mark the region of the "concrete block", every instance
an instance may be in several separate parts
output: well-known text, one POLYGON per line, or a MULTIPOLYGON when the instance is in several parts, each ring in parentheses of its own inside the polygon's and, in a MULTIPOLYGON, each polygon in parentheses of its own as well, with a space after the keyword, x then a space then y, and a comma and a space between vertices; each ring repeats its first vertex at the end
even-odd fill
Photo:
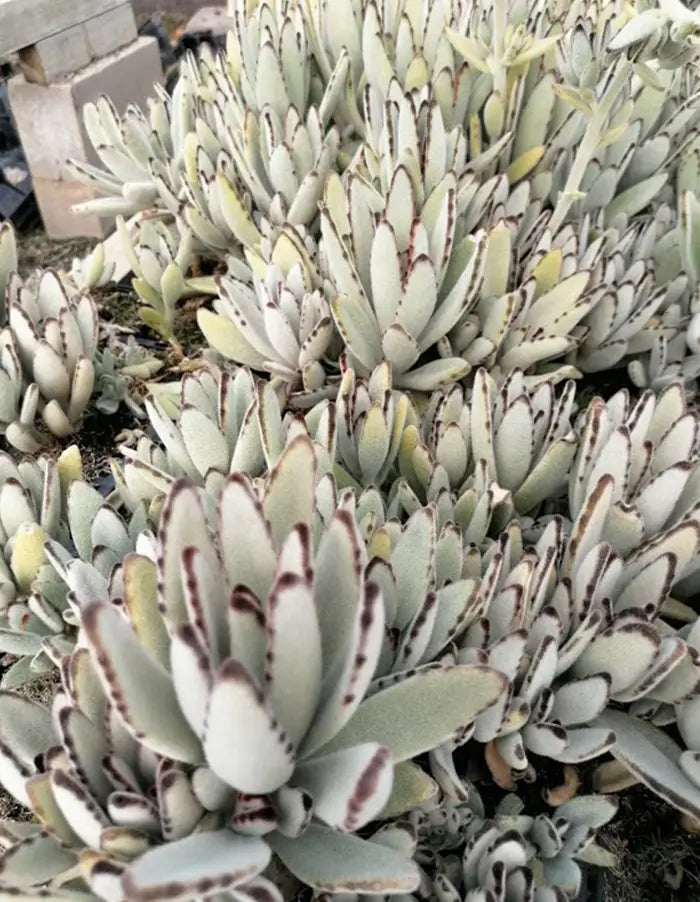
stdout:
POLYGON ((53 180, 70 178, 65 163, 69 158, 87 159, 87 152, 79 118, 73 99, 71 82, 45 86, 27 82, 23 75, 17 75, 8 82, 8 94, 14 119, 32 177, 53 180))
POLYGON ((130 102, 145 108, 156 82, 162 83, 163 78, 157 41, 153 38, 140 38, 135 42, 111 55, 92 63, 71 78, 54 84, 44 85, 29 83, 23 75, 16 76, 8 82, 10 103, 25 154, 35 186, 39 183, 38 199, 45 225, 49 236, 59 238, 81 235, 102 237, 113 229, 113 221, 70 214, 70 205, 89 199, 91 190, 75 180, 66 165, 68 159, 75 159, 101 165, 87 136, 82 119, 83 106, 103 94, 109 95, 119 112, 123 112, 130 102), (98 233, 96 223, 102 223, 98 233))
POLYGON ((33 186, 45 231, 50 238, 59 240, 80 237, 93 237, 103 239, 112 229, 109 221, 93 216, 72 214, 70 210, 71 206, 92 199, 93 193, 90 187, 78 182, 37 178, 33 178, 33 186))
POLYGON ((0 58, 53 35, 69 27, 123 4, 124 0, 0 0, 0 58))
POLYGON ((95 16, 84 22, 72 26, 21 50, 19 54, 20 66, 27 81, 43 84, 57 81, 86 67, 93 61, 103 57, 135 41, 138 35, 134 13, 130 3, 126 2, 112 9, 95 16))
POLYGON ((234 19, 229 13, 225 5, 219 6, 205 6, 198 10, 189 20, 183 29, 183 35, 211 32, 213 36, 225 36, 234 26, 234 19))

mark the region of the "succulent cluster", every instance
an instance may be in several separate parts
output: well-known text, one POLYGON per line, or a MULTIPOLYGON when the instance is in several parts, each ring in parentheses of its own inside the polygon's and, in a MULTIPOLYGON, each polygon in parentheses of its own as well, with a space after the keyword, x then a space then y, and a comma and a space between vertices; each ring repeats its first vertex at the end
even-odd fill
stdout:
POLYGON ((5 247, 0 264, 3 268, 0 285, 5 291, 0 299, 1 319, 5 326, 0 334, 0 394, 2 406, 0 428, 11 444, 23 452, 36 453, 42 444, 34 423, 39 412, 47 429, 54 435, 62 438, 71 434, 82 416, 93 392, 95 377, 93 359, 98 341, 98 315, 94 300, 85 292, 78 290, 53 270, 41 271, 24 281, 16 274, 17 258, 14 231, 8 222, 0 238, 5 247))
POLYGON ((229 0, 234 26, 225 52, 186 56, 171 96, 160 87, 146 112, 131 106, 120 116, 106 97, 85 107, 85 123, 102 167, 73 164, 99 195, 82 209, 117 215, 144 322, 168 341, 168 381, 151 382, 164 363, 131 340, 98 348, 99 320, 91 295, 113 276, 101 245, 70 271, 18 279, 15 236, 0 228, 0 425, 15 450, 37 452, 36 413, 57 437, 73 432, 93 393, 99 411, 112 414, 123 401, 139 423, 123 432, 106 497, 86 480, 76 448, 31 462, 0 453, 0 650, 12 658, 0 690, 0 783, 34 818, 3 822, 0 832, 0 895, 107 902, 290 901, 564 902, 580 894, 584 869, 615 863, 596 836, 618 809, 613 787, 640 780, 697 825, 700 805, 700 415, 691 402, 700 370, 700 92, 697 77, 700 14, 676 0, 513 1, 503 0, 229 0), (178 341, 178 301, 190 298, 208 346, 197 359, 178 341), (60 683, 47 706, 15 690, 55 666, 60 683), (564 773, 564 784, 531 807, 551 773, 564 773), (579 792, 591 772, 597 796, 579 792), (135 232, 123 219, 143 212, 135 232))
POLYGON ((80 618, 81 593, 88 591, 98 595, 121 585, 122 558, 138 546, 152 546, 145 505, 140 505, 125 521, 86 480, 80 452, 76 446, 70 446, 55 460, 45 456, 16 463, 9 454, 0 451, 0 536, 3 552, 0 556, 0 651, 8 656, 1 684, 3 688, 15 688, 51 671, 73 647, 80 618))
POLYGON ((0 330, 0 433, 12 447, 23 453, 36 454, 47 443, 45 431, 55 438, 63 439, 77 432, 93 395, 97 393, 97 408, 104 413, 114 413, 122 401, 133 408, 130 396, 130 377, 156 371, 161 366, 140 348, 120 346, 116 355, 108 350, 99 350, 99 310, 89 290, 102 286, 111 276, 115 264, 106 264, 104 246, 100 245, 83 260, 75 260, 70 273, 42 268, 23 280, 18 274, 17 240, 10 221, 0 224, 0 330), (130 373, 128 369, 136 364, 143 365, 130 373))
POLYGON ((149 227, 135 252, 138 293, 161 313, 188 292, 187 247, 229 266, 214 305, 219 319, 203 309, 199 321, 210 343, 232 361, 272 373, 293 391, 313 391, 337 377, 341 352, 363 376, 384 360, 391 362, 396 384, 425 391, 466 376, 472 367, 485 364, 499 381, 512 367, 567 376, 625 366, 636 386, 660 388, 678 376, 690 385, 697 375, 694 237, 698 228, 698 97, 693 68, 684 69, 695 52, 695 14, 678 3, 631 11, 616 0, 570 4, 467 3, 445 0, 429 4, 343 0, 343 4, 242 1, 231 5, 235 23, 225 56, 188 57, 172 99, 159 93, 147 116, 132 107, 120 118, 106 98, 86 108, 86 124, 106 170, 75 164, 81 175, 106 196, 87 203, 86 209, 125 213, 152 208, 180 234, 155 243, 149 227))

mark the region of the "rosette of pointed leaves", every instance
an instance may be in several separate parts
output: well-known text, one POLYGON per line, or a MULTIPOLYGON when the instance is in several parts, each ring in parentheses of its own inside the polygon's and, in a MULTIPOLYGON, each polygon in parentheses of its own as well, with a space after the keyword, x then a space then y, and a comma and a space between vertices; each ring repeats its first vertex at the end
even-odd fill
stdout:
POLYGON ((51 669, 73 645, 77 615, 70 592, 76 584, 98 586, 101 582, 104 593, 122 555, 134 549, 138 534, 146 527, 144 512, 138 511, 127 525, 82 478, 82 463, 77 447, 71 446, 55 462, 45 457, 15 464, 8 455, 0 454, 0 543, 4 551, 0 561, 0 594, 2 613, 0 632, 0 651, 17 659, 3 676, 2 685, 6 688, 21 685, 51 669))
POLYGON ((441 352, 461 355, 469 365, 486 365, 499 382, 509 370, 518 367, 527 372, 543 371, 543 378, 566 378, 580 374, 572 366, 555 368, 547 362, 562 357, 577 347, 582 339, 576 328, 594 304, 588 290, 589 272, 562 264, 561 254, 556 250, 551 254, 551 235, 546 230, 530 253, 520 250, 521 241, 532 241, 533 224, 527 211, 537 209, 525 198, 522 204, 516 194, 499 197, 492 187, 490 196, 493 209, 489 211, 483 253, 483 277, 473 293, 471 301, 442 344, 441 352), (519 257, 522 266, 516 269, 515 262, 519 257))
POLYGON ((394 469, 404 428, 418 422, 417 412, 407 395, 392 388, 392 373, 389 363, 381 363, 367 379, 358 377, 352 369, 344 369, 336 401, 335 429, 336 475, 341 483, 353 483, 356 487, 383 486, 394 469))
POLYGON ((94 199, 75 206, 76 210, 97 215, 129 217, 138 212, 152 208, 174 215, 178 213, 182 171, 184 167, 183 148, 185 137, 194 127, 196 101, 195 88, 187 73, 182 72, 170 97, 160 85, 153 86, 157 96, 149 101, 148 115, 131 103, 121 117, 108 97, 102 96, 94 103, 85 104, 83 115, 86 131, 103 168, 82 161, 70 160, 69 167, 76 178, 90 185, 98 196, 94 199))
MULTIPOLYGON (((94 385, 94 357, 97 345, 98 329, 97 307, 89 294, 77 291, 75 287, 52 270, 39 271, 24 281, 15 273, 4 272, 2 277, 7 284, 6 297, 8 321, 0 336, 0 429, 12 445, 24 452, 36 452, 42 442, 34 426, 36 414, 40 411, 45 425, 56 437, 65 437, 74 431, 90 399, 94 385)), ((5 254, 5 263, 13 256, 5 254)))
POLYGON ((406 94, 396 91, 394 96, 382 105, 372 104, 372 94, 367 94, 365 114, 367 134, 349 168, 374 185, 381 194, 387 196, 399 165, 406 169, 414 188, 415 214, 424 212, 431 226, 440 208, 440 201, 450 188, 456 191, 457 201, 456 209, 458 216, 462 211, 459 201, 468 199, 468 192, 462 191, 472 178, 467 171, 467 138, 461 128, 447 129, 440 108, 435 102, 419 102, 414 93, 406 94))
POLYGON ((117 223, 125 253, 135 276, 132 280, 132 284, 140 300, 148 306, 139 307, 139 312, 145 323, 167 339, 173 338, 173 324, 177 300, 191 296, 199 291, 200 286, 188 281, 187 276, 192 257, 193 242, 191 230, 184 228, 178 238, 169 227, 159 220, 145 220, 140 224, 137 235, 132 239, 121 216, 117 223))
POLYGON ((80 457, 76 447, 69 449, 56 462, 42 456, 37 461, 25 460, 16 465, 9 455, 0 452, 0 542, 3 552, 0 556, 0 603, 2 610, 0 622, 0 651, 15 656, 19 660, 3 675, 3 685, 14 685, 40 675, 53 666, 45 651, 45 640, 60 635, 63 628, 62 612, 66 605, 63 593, 55 591, 56 575, 45 554, 45 542, 51 538, 67 545, 69 538, 64 501, 70 479, 81 477, 80 457))
POLYGON ((354 514, 359 530, 366 539, 370 561, 366 576, 381 586, 385 610, 386 628, 375 679, 370 688, 374 692, 399 680, 410 669, 434 666, 456 636, 460 636, 479 613, 480 601, 479 581, 469 567, 469 554, 463 547, 463 535, 453 522, 439 524, 435 505, 422 507, 400 524, 397 519, 383 516, 383 511, 372 504, 371 493, 367 492, 356 501, 354 514))
MULTIPOLYGON (((551 520, 538 540, 534 529, 525 536, 518 521, 512 521, 497 543, 486 542, 477 525, 487 519, 481 502, 462 531, 449 518, 440 519, 439 503, 415 510, 403 528, 366 495, 360 498, 356 515, 374 560, 371 576, 382 586, 388 629, 375 687, 391 684, 392 674, 450 656, 450 642, 460 662, 482 661, 503 670, 510 682, 501 699, 455 742, 459 746, 472 737, 487 744, 486 757, 496 779, 504 786, 512 786, 511 771, 520 776, 533 773, 526 752, 573 764, 601 755, 614 743, 615 734, 598 726, 597 718, 610 702, 661 710, 663 717, 673 719, 672 706, 692 691, 700 678, 700 665, 694 643, 683 632, 678 635, 659 619, 670 599, 668 594, 697 552, 698 526, 689 520, 679 529, 655 534, 625 559, 600 539, 588 506, 568 531, 559 517, 551 520), (617 648, 635 649, 629 657, 619 657, 617 648)), ((449 758, 453 744, 435 752, 434 765, 452 794, 465 792, 449 758)), ((612 480, 608 477, 602 490, 609 491, 612 480)))
MULTIPOLYGON (((288 107, 282 116, 274 108, 266 104, 259 113, 246 110, 242 133, 236 136, 236 142, 231 148, 231 158, 238 178, 251 197, 256 209, 276 224, 310 225, 315 219, 327 177, 336 162, 339 142, 338 132, 333 128, 325 131, 317 107, 311 107, 303 119, 295 106, 288 107)), ((234 189, 225 179, 226 167, 218 181, 222 210, 226 214, 226 204, 243 203, 241 198, 234 202, 230 196, 234 189)))
POLYGON ((63 839, 63 857, 51 841, 49 857, 28 870, 18 847, 11 847, 0 861, 0 879, 11 886, 38 886, 68 870, 79 854, 84 881, 103 899, 118 888, 130 899, 171 899, 175 873, 182 899, 213 885, 225 889, 265 868, 272 849, 299 880, 322 890, 414 890, 419 876, 408 855, 379 849, 350 834, 378 815, 390 797, 394 766, 446 740, 493 701, 503 686, 504 677, 488 668, 459 666, 403 675, 403 679, 365 699, 365 693, 377 665, 384 629, 383 602, 380 588, 363 574, 368 559, 350 511, 339 507, 313 545, 315 453, 310 439, 301 435, 288 445, 267 479, 257 488, 242 474, 233 474, 222 489, 214 541, 197 489, 180 481, 172 488, 162 516, 156 559, 130 554, 124 561, 122 609, 87 592, 82 602, 83 646, 63 669, 66 687, 55 704, 60 736, 54 735, 50 715, 32 708, 33 722, 48 726, 31 734, 44 751, 61 739, 66 751, 44 758, 45 770, 39 771, 40 749, 16 741, 15 697, 3 697, 7 711, 1 725, 8 789, 33 806, 50 833, 63 839), (177 804, 160 803, 167 784, 178 782, 177 804), (33 787, 40 783, 47 795, 39 806, 33 787), (173 770, 181 775, 160 783, 173 770), (158 807, 147 790, 153 785, 158 807))
POLYGON ((197 242, 198 248, 207 255, 216 258, 238 250, 241 245, 254 247, 259 244, 260 234, 248 208, 248 203, 228 153, 224 152, 220 138, 213 134, 204 120, 198 117, 196 123, 197 129, 186 136, 183 147, 184 167, 182 177, 181 204, 177 216, 178 229, 191 231, 197 242))
POLYGON ((575 398, 575 385, 570 380, 558 396, 552 381, 542 381, 531 387, 520 369, 510 372, 499 389, 485 369, 481 368, 476 373, 469 401, 465 403, 464 391, 459 385, 432 395, 421 419, 420 428, 409 427, 404 431, 399 459, 401 472, 411 491, 419 497, 434 493, 434 487, 448 488, 454 496, 456 510, 473 509, 479 500, 475 488, 475 478, 492 483, 511 493, 514 506, 521 515, 533 511, 545 500, 554 500, 565 490, 567 477, 577 450, 577 441, 570 422, 575 398))
POLYGON ((312 0, 304 5, 309 43, 324 81, 328 83, 339 65, 345 60, 350 76, 344 99, 348 113, 359 134, 363 134, 360 93, 365 84, 369 85, 381 104, 389 95, 391 82, 394 78, 401 90, 422 89, 429 85, 445 109, 452 109, 455 78, 454 53, 445 35, 445 27, 452 18, 451 3, 440 0, 426 4, 421 3, 403 4, 370 0, 343 0, 334 6, 329 0, 312 0))
POLYGON ((617 739, 611 751, 615 758, 637 779, 670 804, 694 820, 700 819, 700 697, 697 662, 700 656, 700 617, 679 632, 694 654, 693 667, 686 661, 678 673, 677 686, 685 679, 685 696, 677 700, 673 711, 658 701, 636 706, 631 712, 608 710, 601 715, 599 722, 602 727, 614 730, 617 739), (682 746, 661 728, 674 720, 682 742, 682 746))
POLYGON ((508 194, 509 181, 525 178, 527 171, 519 161, 508 170, 511 175, 501 180, 504 198, 497 191, 479 188, 481 170, 488 165, 479 158, 468 159, 468 140, 461 128, 447 130, 439 107, 433 102, 418 102, 413 93, 387 101, 379 111, 369 103, 366 115, 370 135, 350 167, 386 196, 398 174, 413 185, 415 207, 412 215, 419 215, 430 231, 434 228, 446 193, 455 201, 449 215, 456 225, 449 241, 456 257, 470 251, 469 233, 479 227, 488 228, 483 282, 448 338, 442 338, 439 349, 442 356, 458 352, 472 365, 488 360, 492 365, 500 348, 505 354, 504 366, 531 365, 544 355, 532 354, 534 347, 549 357, 560 355, 575 345, 567 334, 585 313, 585 304, 576 304, 586 284, 579 280, 557 287, 560 273, 550 273, 551 284, 531 279, 521 292, 509 292, 509 278, 517 249, 528 239, 542 207, 527 181, 522 184, 523 189, 508 194), (528 308, 544 294, 548 294, 529 316, 528 308), (543 321, 542 310, 552 308, 549 322, 543 321), (546 323, 549 332, 543 337, 539 330, 546 323), (532 347, 531 338, 547 338, 532 347), (520 355, 514 364, 508 357, 520 355), (564 311, 566 302, 573 311, 564 311), (559 292, 549 293, 556 286, 559 292))
POLYGON ((291 226, 285 226, 272 240, 270 261, 260 267, 261 275, 250 269, 245 277, 238 266, 235 274, 222 277, 218 282, 220 296, 214 303, 215 314, 201 307, 196 319, 209 344, 225 357, 258 370, 267 371, 290 392, 294 392, 296 404, 305 396, 313 397, 327 383, 323 360, 333 345, 337 345, 337 335, 328 302, 329 287, 324 285, 304 245, 303 236, 291 226))
POLYGON ((236 470, 258 478, 275 464, 286 443, 299 433, 313 433, 314 447, 320 475, 331 471, 335 458, 334 409, 326 404, 317 407, 307 424, 302 417, 283 416, 277 396, 269 383, 257 384, 249 370, 240 367, 235 376, 212 367, 186 375, 176 387, 175 400, 165 394, 148 397, 143 404, 158 443, 145 436, 140 437, 135 448, 121 447, 123 462, 112 461, 118 501, 134 512, 141 502, 146 503, 151 521, 157 522, 164 495, 177 478, 184 477, 204 488, 207 498, 214 507, 226 475, 236 470))
POLYGON ((218 256, 239 246, 255 246, 260 242, 261 215, 280 226, 286 222, 306 226, 314 222, 327 175, 335 164, 340 142, 340 134, 329 119, 342 93, 347 63, 342 59, 327 88, 311 92, 311 70, 303 18, 296 4, 263 2, 250 15, 244 2, 234 12, 235 27, 229 36, 227 56, 216 59, 206 51, 197 61, 191 56, 184 61, 190 82, 197 86, 198 96, 195 125, 184 142, 183 206, 179 214, 208 252, 218 256))
MULTIPOLYGON (((623 231, 610 227, 590 241, 590 218, 586 218, 579 246, 579 253, 585 248, 577 265, 590 272, 589 293, 592 308, 582 321, 580 328, 583 340, 569 358, 582 372, 593 372, 614 368, 624 362, 649 353, 661 337, 667 343, 679 335, 685 346, 684 330, 680 326, 687 279, 681 272, 671 279, 668 265, 664 266, 663 281, 656 277, 654 259, 657 244, 669 230, 662 210, 651 222, 631 227, 623 231)), ((561 249, 567 228, 556 243, 561 249)), ((632 361, 629 365, 630 376, 637 364, 632 361)))
POLYGON ((141 417, 145 415, 134 387, 134 380, 144 382, 152 377, 163 368, 163 361, 149 353, 147 349, 137 343, 131 334, 126 343, 116 341, 102 351, 97 351, 94 360, 96 377, 95 384, 95 407, 101 412, 109 415, 114 414, 123 403, 135 417, 141 417))
POLYGON ((245 0, 235 0, 231 5, 234 26, 228 38, 224 70, 233 85, 237 111, 249 109, 258 117, 267 105, 283 120, 291 106, 302 116, 309 106, 313 76, 306 28, 301 7, 292 0, 265 0, 252 4, 245 0))
POLYGON ((385 359, 391 364, 394 383, 397 387, 428 391, 466 375, 470 365, 456 357, 421 362, 426 353, 434 354, 449 331, 455 326, 474 298, 483 271, 484 236, 466 239, 456 253, 452 253, 455 224, 455 186, 441 193, 432 213, 426 205, 420 211, 415 190, 406 167, 396 168, 388 193, 383 195, 358 176, 350 173, 344 188, 338 175, 329 177, 321 211, 322 242, 319 249, 326 273, 337 293, 331 304, 334 319, 347 348, 351 363, 360 375, 366 375, 385 359))
POLYGON ((578 452, 569 476, 569 512, 572 520, 588 519, 589 541, 608 543, 629 561, 645 554, 643 550, 656 541, 669 540, 679 544, 674 569, 674 593, 690 598, 697 590, 700 563, 697 552, 698 513, 696 509, 700 500, 700 463, 698 453, 698 418, 694 409, 688 409, 681 384, 675 382, 658 396, 646 391, 634 404, 625 390, 618 392, 607 403, 596 397, 577 422, 578 452))
MULTIPOLYGON (((608 865, 614 860, 595 844, 596 830, 605 825, 615 815, 618 806, 615 800, 607 796, 581 796, 564 803, 551 814, 541 814, 534 817, 522 813, 524 805, 516 796, 508 795, 501 801, 493 818, 461 815, 465 823, 460 833, 466 841, 459 868, 450 860, 432 876, 435 895, 445 902, 461 902, 464 898, 474 902, 560 902, 577 897, 581 888, 582 876, 577 860, 605 860, 608 865)), ((420 842, 422 833, 429 832, 431 811, 414 816, 420 842)))
MULTIPOLYGON (((533 773, 527 751, 569 764, 597 757, 612 746, 616 735, 597 720, 610 701, 661 708, 673 720, 672 706, 693 692, 700 675, 696 649, 659 619, 671 588, 697 546, 697 524, 686 524, 682 530, 657 534, 624 559, 597 535, 589 509, 584 509, 568 535, 560 518, 552 518, 531 550, 522 551, 526 542, 518 522, 512 522, 499 541, 481 555, 474 548, 464 560, 479 579, 478 591, 455 641, 459 662, 485 661, 502 670, 511 680, 499 703, 479 718, 469 735, 486 744, 486 759, 496 779, 504 786, 511 786, 511 772, 521 776, 533 773)), ((446 748, 439 752, 438 768, 445 778, 460 787, 446 748)), ((610 478, 600 490, 610 492, 610 478)), ((463 576, 471 572, 463 564, 463 576)))

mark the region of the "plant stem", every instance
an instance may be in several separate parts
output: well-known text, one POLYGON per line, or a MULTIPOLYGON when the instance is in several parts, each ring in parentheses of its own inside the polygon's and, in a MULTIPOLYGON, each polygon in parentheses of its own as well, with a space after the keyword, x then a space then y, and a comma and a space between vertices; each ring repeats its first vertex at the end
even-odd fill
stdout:
POLYGON ((559 197, 548 227, 553 234, 560 228, 579 189, 586 170, 597 149, 601 134, 607 123, 614 104, 619 94, 629 77, 630 67, 626 60, 622 60, 603 98, 595 108, 578 149, 566 183, 559 197))
POLYGON ((508 13, 508 0, 494 0, 493 9, 493 27, 492 42, 493 56, 492 60, 493 66, 492 72, 494 83, 494 90, 499 93, 504 103, 506 98, 507 78, 507 68, 504 63, 505 45, 505 35, 507 27, 508 13))

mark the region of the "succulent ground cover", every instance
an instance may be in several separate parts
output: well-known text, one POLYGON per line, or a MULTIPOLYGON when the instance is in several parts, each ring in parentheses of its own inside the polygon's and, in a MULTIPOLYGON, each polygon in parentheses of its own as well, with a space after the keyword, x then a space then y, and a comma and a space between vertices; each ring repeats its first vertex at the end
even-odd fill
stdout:
MULTIPOLYGON (((147 109, 118 114, 106 96, 85 108, 86 127, 102 165, 73 164, 98 195, 83 208, 106 214, 146 213, 134 235, 118 223, 133 270, 128 296, 118 297, 100 244, 70 264, 26 271, 12 227, 0 228, 0 651, 5 655, 0 694, 0 784, 27 814, 0 823, 0 897, 112 901, 378 899, 483 902, 559 902, 579 896, 595 868, 616 868, 624 848, 615 819, 626 789, 663 807, 679 831, 700 830, 700 422, 698 413, 700 96, 697 73, 700 14, 676 0, 578 3, 457 0, 233 0, 234 25, 225 54, 185 58, 172 95, 157 89, 147 109), (108 478, 81 451, 94 416, 113 419, 108 478), (54 692, 37 700, 31 687, 50 675, 54 692)), ((695 877, 676 866, 666 882, 692 892, 695 877)))

